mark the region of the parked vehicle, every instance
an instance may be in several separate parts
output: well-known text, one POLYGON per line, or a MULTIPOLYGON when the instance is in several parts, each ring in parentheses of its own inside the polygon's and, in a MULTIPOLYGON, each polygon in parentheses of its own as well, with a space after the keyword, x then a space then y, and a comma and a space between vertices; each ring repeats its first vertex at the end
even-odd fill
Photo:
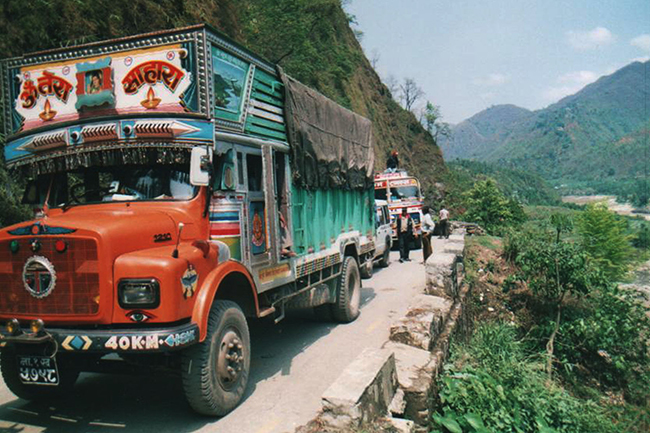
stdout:
POLYGON ((54 397, 73 385, 80 371, 102 370, 105 355, 118 354, 125 362, 179 368, 188 402, 199 414, 225 415, 240 402, 248 382, 251 350, 247 319, 269 317, 279 322, 288 308, 317 308, 318 313, 346 323, 358 318, 360 305, 360 268, 374 259, 373 147, 370 122, 283 74, 277 68, 207 26, 202 25, 27 55, 2 62, 6 166, 17 176, 29 178, 23 200, 37 209, 33 220, 0 229, 0 319, 7 324, 0 339, 2 376, 10 390, 23 399, 54 397))
POLYGON ((373 260, 368 260, 366 266, 361 268, 361 274, 362 278, 372 278, 374 264, 376 263, 381 267, 388 267, 390 262, 390 251, 392 248, 392 230, 389 210, 386 200, 375 200, 376 216, 376 229, 374 239, 375 250, 373 260))
POLYGON ((402 209, 406 208, 414 223, 414 233, 416 236, 414 240, 416 249, 421 247, 421 228, 422 210, 424 198, 421 193, 420 184, 417 178, 411 176, 404 170, 387 170, 383 172, 375 175, 375 199, 380 200, 386 200, 389 207, 393 232, 392 236, 393 240, 397 240, 396 219, 402 213, 402 209))

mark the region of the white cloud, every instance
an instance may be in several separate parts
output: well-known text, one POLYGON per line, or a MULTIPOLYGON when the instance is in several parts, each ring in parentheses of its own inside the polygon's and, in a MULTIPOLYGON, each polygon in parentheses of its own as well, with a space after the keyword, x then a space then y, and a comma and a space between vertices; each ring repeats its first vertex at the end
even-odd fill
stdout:
POLYGON ((639 48, 644 51, 650 52, 650 34, 641 34, 630 41, 631 45, 639 48))
POLYGON ((474 79, 472 82, 474 85, 481 86, 497 87, 502 85, 509 81, 509 76, 499 73, 492 73, 488 75, 489 76, 474 79))
POLYGON ((578 50, 590 50, 599 48, 611 44, 614 40, 614 36, 608 28, 601 27, 597 27, 589 31, 570 31, 566 34, 569 44, 574 48, 578 50))
POLYGON ((595 81, 599 78, 598 74, 592 71, 573 71, 559 76, 556 81, 557 85, 547 88, 543 93, 544 99, 550 102, 555 102, 564 97, 575 93, 582 89, 585 86, 595 81))

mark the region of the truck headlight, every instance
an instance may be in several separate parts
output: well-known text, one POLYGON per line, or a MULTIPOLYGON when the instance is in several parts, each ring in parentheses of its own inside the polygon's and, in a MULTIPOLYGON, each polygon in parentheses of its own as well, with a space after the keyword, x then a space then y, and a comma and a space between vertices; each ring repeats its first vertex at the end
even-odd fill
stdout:
POLYGON ((155 279, 123 279, 118 284, 118 299, 119 305, 123 308, 157 308, 160 303, 160 293, 159 282, 155 279))

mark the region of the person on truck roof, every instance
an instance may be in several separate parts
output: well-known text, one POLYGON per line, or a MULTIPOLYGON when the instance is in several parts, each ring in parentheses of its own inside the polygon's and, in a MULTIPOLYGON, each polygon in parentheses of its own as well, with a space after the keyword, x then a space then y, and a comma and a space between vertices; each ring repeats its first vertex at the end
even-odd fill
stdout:
POLYGON ((396 171, 399 165, 398 152, 395 150, 393 150, 387 160, 386 165, 387 167, 387 171, 394 172, 396 171))

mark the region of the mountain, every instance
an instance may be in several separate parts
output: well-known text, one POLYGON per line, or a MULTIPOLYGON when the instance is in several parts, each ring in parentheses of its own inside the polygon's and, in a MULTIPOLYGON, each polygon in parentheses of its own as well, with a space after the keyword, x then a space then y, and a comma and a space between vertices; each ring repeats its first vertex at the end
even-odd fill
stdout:
POLYGON ((452 127, 452 139, 441 141, 440 145, 446 160, 460 159, 478 159, 486 155, 507 137, 511 127, 532 114, 529 110, 509 104, 493 106, 452 127))
MULTIPOLYGON (((447 172, 440 150, 412 113, 404 110, 395 102, 366 57, 350 25, 352 19, 342 8, 342 0, 161 0, 97 0, 90 2, 75 0, 59 0, 43 1, 3 0, 0 5, 0 57, 6 58, 40 50, 207 22, 235 40, 280 66, 289 74, 339 103, 372 120, 375 140, 376 170, 382 170, 390 150, 399 150, 402 166, 421 179, 425 195, 433 199, 440 193, 433 187, 447 172)), ((0 209, 16 201, 0 191, 0 209)), ((11 222, 0 211, 0 224, 11 222)))
POLYGON ((573 95, 566 97, 549 107, 526 114, 519 109, 519 116, 496 116, 490 113, 495 107, 485 110, 453 128, 454 138, 443 147, 448 158, 465 158, 495 162, 507 166, 535 172, 556 183, 597 182, 633 178, 647 171, 647 145, 650 122, 650 61, 644 63, 634 62, 607 76, 602 77, 573 95), (468 133, 467 121, 479 134, 468 133))

